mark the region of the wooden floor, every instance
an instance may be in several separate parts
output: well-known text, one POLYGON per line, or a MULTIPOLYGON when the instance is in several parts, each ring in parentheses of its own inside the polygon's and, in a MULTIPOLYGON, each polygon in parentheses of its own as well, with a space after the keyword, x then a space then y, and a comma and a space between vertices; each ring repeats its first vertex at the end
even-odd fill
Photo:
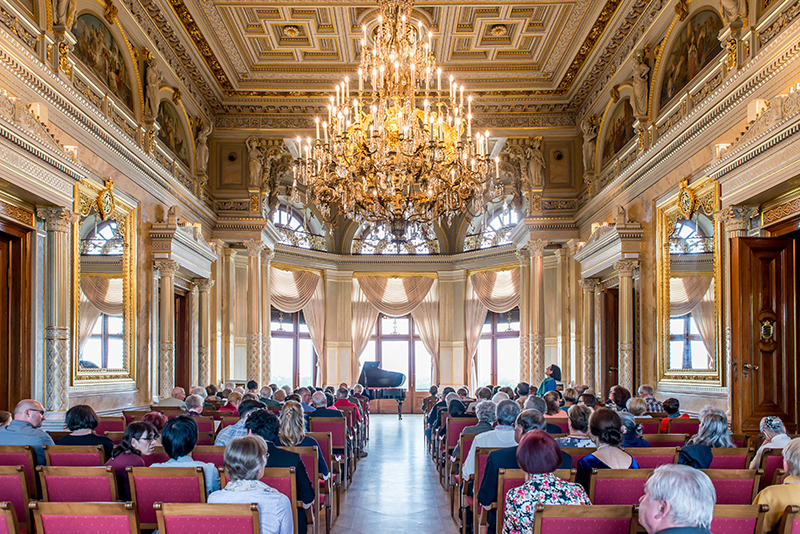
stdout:
POLYGON ((427 454, 424 447, 422 415, 404 415, 400 422, 396 415, 372 415, 370 421, 370 439, 368 443, 368 456, 359 462, 352 484, 343 497, 340 517, 334 519, 332 534, 458 534, 457 524, 450 516, 449 494, 440 482, 433 462, 427 454))

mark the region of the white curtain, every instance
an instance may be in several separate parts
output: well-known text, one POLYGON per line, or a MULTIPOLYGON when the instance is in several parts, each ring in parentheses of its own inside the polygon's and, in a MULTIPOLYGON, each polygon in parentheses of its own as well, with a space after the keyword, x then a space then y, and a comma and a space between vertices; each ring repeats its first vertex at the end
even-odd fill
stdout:
POLYGON ((82 352, 102 314, 113 316, 122 316, 124 312, 123 294, 124 288, 123 278, 111 278, 83 276, 80 283, 81 284, 79 348, 82 352))
POLYGON ((708 368, 712 368, 715 354, 715 291, 714 278, 709 276, 690 276, 670 279, 670 317, 681 317, 690 313, 697 326, 709 357, 708 368))
POLYGON ((355 377, 359 374, 358 363, 358 359, 366 347, 372 334, 378 316, 378 312, 368 299, 361 286, 358 279, 353 279, 352 298, 352 346, 351 369, 351 376, 355 377))
POLYGON ((414 323, 419 333, 422 343, 425 348, 432 356, 432 384, 439 384, 440 353, 439 352, 439 324, 438 320, 439 314, 438 280, 434 280, 427 294, 422 301, 412 312, 414 323))
POLYGON ((392 317, 399 317, 407 315, 417 308, 429 292, 435 280, 434 278, 424 277, 391 278, 376 276, 371 276, 358 279, 360 286, 366 297, 379 312, 392 317))

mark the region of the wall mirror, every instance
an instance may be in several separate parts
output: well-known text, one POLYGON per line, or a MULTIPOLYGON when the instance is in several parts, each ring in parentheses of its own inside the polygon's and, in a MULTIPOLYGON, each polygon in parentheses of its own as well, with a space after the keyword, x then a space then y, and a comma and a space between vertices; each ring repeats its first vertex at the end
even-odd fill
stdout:
POLYGON ((657 206, 658 346, 659 380, 692 381, 702 380, 709 385, 722 385, 724 374, 721 368, 721 332, 720 321, 721 297, 719 263, 721 240, 721 230, 713 215, 719 209, 719 184, 708 178, 703 178, 690 185, 684 180, 677 195, 657 206))
POLYGON ((73 302, 74 341, 73 346, 73 384, 83 380, 132 380, 135 367, 135 305, 136 208, 117 195, 109 179, 102 186, 86 180, 76 186, 75 211, 81 215, 73 230, 74 253, 73 278, 74 297, 73 302))

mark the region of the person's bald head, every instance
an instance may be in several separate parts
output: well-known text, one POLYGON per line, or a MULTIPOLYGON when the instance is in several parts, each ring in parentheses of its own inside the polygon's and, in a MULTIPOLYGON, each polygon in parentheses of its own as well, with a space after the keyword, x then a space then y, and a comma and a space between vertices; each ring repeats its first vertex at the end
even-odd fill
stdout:
POLYGON ((180 387, 174 387, 171 393, 171 397, 175 398, 179 400, 184 400, 186 396, 184 388, 180 387))
POLYGON ((14 420, 18 420, 26 422, 30 424, 35 428, 41 427, 42 422, 45 418, 43 406, 38 401, 31 399, 24 399, 17 404, 14 410, 14 420))
POLYGON ((327 406, 327 398, 324 392, 320 392, 318 391, 313 394, 311 398, 313 406, 316 408, 323 408, 327 406))

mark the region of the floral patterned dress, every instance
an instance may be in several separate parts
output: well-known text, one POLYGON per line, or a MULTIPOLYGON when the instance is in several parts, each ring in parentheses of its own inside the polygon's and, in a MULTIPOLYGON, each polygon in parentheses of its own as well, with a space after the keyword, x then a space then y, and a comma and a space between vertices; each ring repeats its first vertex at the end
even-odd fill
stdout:
POLYGON ((534 513, 537 504, 550 505, 592 505, 583 487, 578 484, 568 482, 556 476, 552 473, 534 475, 521 486, 510 490, 506 497, 503 534, 520 534, 533 532, 534 522, 534 513))

